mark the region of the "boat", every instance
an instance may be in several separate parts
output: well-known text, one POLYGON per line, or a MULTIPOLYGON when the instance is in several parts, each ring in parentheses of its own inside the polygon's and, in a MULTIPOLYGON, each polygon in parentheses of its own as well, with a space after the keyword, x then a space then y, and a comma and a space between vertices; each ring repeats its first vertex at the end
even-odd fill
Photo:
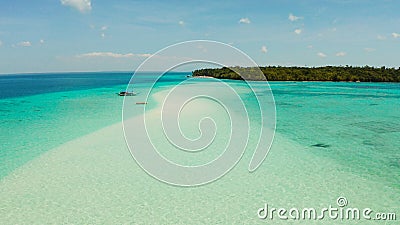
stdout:
POLYGON ((120 91, 122 92, 116 93, 120 96, 133 96, 138 95, 134 92, 124 91, 120 91))

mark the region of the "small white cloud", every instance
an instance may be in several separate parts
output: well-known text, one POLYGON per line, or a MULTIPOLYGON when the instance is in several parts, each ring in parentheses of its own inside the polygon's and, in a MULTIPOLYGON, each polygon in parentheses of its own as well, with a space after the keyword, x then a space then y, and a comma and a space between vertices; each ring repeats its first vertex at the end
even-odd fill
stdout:
POLYGON ((108 52, 90 52, 92 53, 87 53, 79 55, 77 55, 78 58, 82 58, 87 57, 87 58, 92 57, 103 57, 120 58, 125 58, 132 57, 135 55, 131 53, 125 54, 116 53, 108 52))
POLYGON ((337 28, 335 27, 331 29, 332 32, 336 32, 337 30, 337 28))
POLYGON ((91 0, 60 0, 62 5, 69 6, 74 8, 80 11, 81 12, 86 12, 91 10, 92 9, 91 4, 91 0))
POLYGON ((328 57, 327 56, 327 55, 321 52, 320 52, 316 54, 318 55, 317 56, 321 57, 322 58, 328 57))
POLYGON ((137 54, 129 53, 125 54, 109 52, 90 52, 92 53, 87 53, 78 55, 75 57, 80 58, 89 58, 100 57, 117 58, 128 58, 137 56, 138 57, 149 57, 152 55, 150 54, 137 54))
POLYGON ((313 45, 308 45, 307 48, 312 49, 313 47, 313 45))
POLYGON ((261 52, 266 53, 268 52, 268 50, 266 46, 262 46, 261 48, 261 52))
POLYGON ((296 16, 291 13, 290 13, 288 17, 289 20, 293 22, 299 20, 304 18, 296 16))
POLYGON ((377 49, 371 48, 365 48, 363 49, 367 52, 372 52, 376 50, 377 49))
POLYGON ((101 33, 101 37, 104 38, 105 38, 105 33, 101 33))
POLYGON ((241 18, 239 21, 239 23, 250 24, 251 22, 249 18, 241 18))
POLYGON ((392 35, 393 38, 400 38, 400 34, 398 33, 393 32, 392 35))
POLYGON ((42 39, 40 39, 39 42, 40 44, 44 44, 45 41, 42 39))
POLYGON ((143 57, 148 57, 152 56, 152 54, 146 53, 142 54, 136 54, 136 56, 143 57))
POLYGON ((295 28, 294 33, 299 35, 300 34, 302 33, 302 29, 296 29, 295 28))
POLYGON ((22 41, 24 42, 20 42, 16 45, 24 47, 28 47, 32 46, 31 42, 27 41, 22 41))
POLYGON ((0 41, 0 47, 4 44, 2 43, 4 42, 0 41))
POLYGON ((203 52, 208 52, 208 50, 205 46, 200 44, 200 45, 197 46, 197 48, 201 50, 203 52))
POLYGON ((340 52, 336 53, 337 58, 338 57, 342 57, 346 55, 348 53, 344 52, 340 52))
POLYGON ((377 38, 379 40, 386 40, 386 37, 382 35, 378 35, 377 38))
POLYGON ((185 22, 181 20, 182 21, 180 21, 177 23, 181 26, 184 26, 185 24, 185 22))
POLYGON ((103 31, 104 31, 108 29, 108 27, 107 26, 103 26, 99 29, 103 31))

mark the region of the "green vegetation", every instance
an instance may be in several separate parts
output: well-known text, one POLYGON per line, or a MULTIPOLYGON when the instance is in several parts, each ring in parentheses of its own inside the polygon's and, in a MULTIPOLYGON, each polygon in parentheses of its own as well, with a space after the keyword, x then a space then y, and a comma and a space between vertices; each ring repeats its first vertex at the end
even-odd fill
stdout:
POLYGON ((267 79, 269 81, 350 81, 357 82, 355 81, 368 82, 400 82, 400 69, 382 67, 378 68, 367 66, 361 67, 345 66, 331 66, 307 68, 308 67, 291 67, 270 66, 266 67, 260 67, 263 74, 262 75, 256 67, 242 68, 244 67, 226 67, 214 69, 202 69, 193 71, 193 76, 208 76, 223 79, 230 79, 243 80, 243 76, 247 80, 263 80, 267 79), (238 72, 242 77, 237 74, 238 72))

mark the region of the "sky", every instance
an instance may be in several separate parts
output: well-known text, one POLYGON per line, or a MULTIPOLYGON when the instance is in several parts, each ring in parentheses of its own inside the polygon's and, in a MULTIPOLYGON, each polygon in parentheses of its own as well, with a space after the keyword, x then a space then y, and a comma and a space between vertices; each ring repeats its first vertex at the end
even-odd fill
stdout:
POLYGON ((293 0, 231 1, 204 0, 200 1, 110 0, 0 0, 0 74, 25 73, 87 71, 133 71, 147 58, 159 50, 175 43, 192 40, 213 40, 229 44, 241 50, 251 57, 258 65, 309 66, 339 65, 400 67, 400 1, 396 0, 293 0))

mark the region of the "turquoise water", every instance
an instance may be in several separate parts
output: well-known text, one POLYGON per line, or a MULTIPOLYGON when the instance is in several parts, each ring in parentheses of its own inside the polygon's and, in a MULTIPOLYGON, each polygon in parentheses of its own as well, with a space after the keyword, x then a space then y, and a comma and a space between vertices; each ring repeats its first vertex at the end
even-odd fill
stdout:
MULTIPOLYGON (((51 149, 68 141, 115 123, 121 121, 123 99, 114 93, 125 90, 132 73, 125 73, 103 73, 39 74, 6 75, 0 76, 0 138, 1 142, 0 153, 0 179, 28 161, 51 149)), ((186 74, 177 73, 162 80, 156 87, 162 87, 170 83, 182 80, 186 74)), ((153 74, 143 74, 142 82, 146 84, 146 78, 153 74)))
MULTIPOLYGON (((216 182, 196 188, 182 188, 170 186, 151 178, 138 167, 128 153, 120 124, 123 98, 114 94, 126 87, 128 74, 120 74, 114 82, 100 81, 104 74, 88 79, 87 74, 82 74, 89 84, 61 83, 56 91, 47 89, 20 96, 4 95, 0 102, 0 141, 0 194, 2 212, 1 221, 7 224, 22 223, 76 223, 80 224, 107 223, 157 223, 167 224, 208 223, 248 224, 272 222, 257 219, 257 209, 267 202, 277 207, 317 207, 335 203, 336 197, 346 196, 353 207, 369 207, 382 212, 400 212, 400 84, 378 83, 288 82, 269 82, 276 102, 277 118, 276 137, 269 155, 262 166, 252 174, 248 173, 247 168, 252 152, 246 152, 239 164, 229 173, 216 182)), ((157 107, 155 100, 159 94, 185 79, 185 73, 172 74, 156 85, 153 96, 148 100, 150 107, 157 107)), ((213 85, 211 80, 191 80, 188 87, 206 89, 213 85)), ((240 91, 243 97, 249 97, 241 81, 226 81, 240 91)), ((132 97, 137 101, 146 101, 140 92, 140 85, 147 86, 145 78, 142 83, 138 84, 138 96, 132 97)), ((322 221, 296 221, 303 225, 322 221)), ((7 81, 8 88, 12 88, 12 82, 7 81)), ((188 111, 188 115, 202 116, 188 111)), ((271 221, 285 224, 289 221, 271 221)), ((218 112, 205 110, 205 114, 218 112)), ((136 106, 139 114, 143 108, 136 106)), ((256 83, 261 88, 265 86, 261 83, 256 83)), ((328 220, 326 224, 337 224, 328 220)), ((173 153, 177 160, 183 160, 173 153)), ((204 155, 207 161, 210 155, 204 155)), ((223 141, 215 143, 223 145, 223 141)))
POLYGON ((9 98, 0 100, 1 109, 0 120, 1 125, 0 130, 0 139, 2 143, 0 151, 0 178, 5 176, 26 162, 53 148, 66 142, 104 127, 120 121, 122 99, 115 95, 123 86, 115 86, 117 87, 99 88, 87 90, 64 92, 49 93, 31 96, 26 96, 18 98, 9 98))
POLYGON ((361 176, 367 175, 371 180, 370 176, 398 189, 400 185, 400 84, 378 83, 333 83, 329 82, 295 83, 273 83, 272 85, 278 112, 277 132, 283 133, 289 138, 306 147, 312 154, 333 159, 338 163, 344 165, 342 169, 359 174, 361 176))

